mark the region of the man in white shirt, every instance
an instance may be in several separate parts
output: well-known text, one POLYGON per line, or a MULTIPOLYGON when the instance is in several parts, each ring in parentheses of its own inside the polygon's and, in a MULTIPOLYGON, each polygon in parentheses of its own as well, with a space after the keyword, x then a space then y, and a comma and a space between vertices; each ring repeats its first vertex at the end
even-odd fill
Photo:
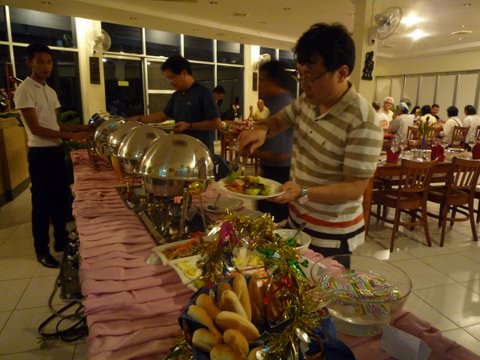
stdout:
POLYGON ((463 127, 464 125, 462 121, 458 116, 458 108, 454 106, 449 106, 447 110, 448 119, 443 126, 443 130, 439 135, 445 139, 444 144, 447 140, 449 145, 452 143, 452 139, 453 131, 455 126, 463 127))
POLYGON ((392 108, 394 104, 394 100, 393 97, 387 96, 384 100, 382 109, 380 111, 387 115, 388 120, 389 122, 392 120, 394 112, 390 109, 392 108))
POLYGON ((464 111, 467 116, 464 118, 463 123, 465 127, 470 127, 470 129, 467 135, 467 140, 466 138, 467 143, 475 143, 477 139, 476 137, 477 127, 480 126, 480 116, 477 115, 476 109, 473 105, 468 105, 464 107, 464 111))
POLYGON ((53 226, 55 239, 54 248, 57 253, 64 250, 68 234, 66 227, 66 212, 68 204, 68 192, 67 173, 64 150, 62 146, 62 140, 69 140, 83 141, 90 137, 89 126, 85 125, 71 125, 58 123, 57 116, 60 105, 56 92, 45 82, 51 75, 53 67, 53 55, 50 49, 45 44, 32 44, 27 47, 27 65, 32 71, 31 75, 24 80, 15 91, 14 100, 16 107, 20 111, 22 120, 28 137, 28 152, 29 172, 31 183, 32 209, 32 231, 37 259, 44 267, 55 268, 60 267, 58 262, 49 252, 49 227, 51 222, 53 226))
POLYGON ((257 108, 253 113, 253 117, 254 121, 257 121, 268 118, 270 115, 270 110, 265 105, 263 100, 259 99, 257 102, 257 108))

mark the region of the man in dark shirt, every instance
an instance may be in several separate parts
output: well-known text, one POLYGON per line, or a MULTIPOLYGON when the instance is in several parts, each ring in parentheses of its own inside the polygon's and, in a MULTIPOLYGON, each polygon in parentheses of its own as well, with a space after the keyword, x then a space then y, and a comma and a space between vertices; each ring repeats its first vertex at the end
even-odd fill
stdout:
POLYGON ((128 120, 137 120, 145 123, 154 122, 162 122, 168 119, 175 119, 175 124, 174 131, 192 136, 203 142, 208 148, 213 155, 214 147, 215 129, 221 128, 220 114, 214 98, 211 91, 200 83, 196 82, 192 75, 191 65, 188 60, 179 55, 175 55, 167 59, 161 68, 163 73, 175 90, 163 111, 150 114, 133 116, 128 120))

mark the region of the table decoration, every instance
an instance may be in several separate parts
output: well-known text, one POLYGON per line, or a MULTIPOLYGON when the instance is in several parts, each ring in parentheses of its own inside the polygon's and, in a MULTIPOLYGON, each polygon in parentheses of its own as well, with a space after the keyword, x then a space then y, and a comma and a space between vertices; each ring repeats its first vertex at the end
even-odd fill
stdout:
MULTIPOLYGON (((251 275, 244 275, 248 288, 247 292, 253 300, 253 294, 260 291, 262 294, 260 303, 251 302, 251 317, 260 335, 248 339, 250 355, 257 359, 288 359, 325 358, 327 349, 339 359, 353 359, 349 349, 335 338, 335 332, 325 307, 329 300, 307 276, 309 263, 295 248, 297 244, 286 241, 274 233, 275 225, 272 217, 267 214, 255 219, 248 216, 240 216, 227 212, 217 231, 213 231, 207 236, 214 237, 216 241, 209 242, 197 264, 201 270, 200 280, 205 284, 193 297, 182 313, 179 321, 185 332, 185 337, 172 351, 167 359, 209 359, 209 354, 192 345, 192 334, 194 344, 199 342, 198 328, 204 328, 200 342, 205 342, 208 336, 217 337, 224 331, 223 338, 224 344, 219 348, 206 344, 211 356, 228 343, 223 316, 234 316, 224 308, 227 295, 223 289, 226 283, 236 291, 235 281, 244 276, 235 264, 235 255, 239 248, 254 252, 260 257, 263 263, 263 272, 255 272, 251 275), (202 317, 197 315, 200 294, 204 294, 219 307, 219 312, 211 317, 214 321, 203 322, 202 317), (266 307, 261 323, 255 315, 255 306, 262 306, 266 307), (269 312, 275 306, 280 310, 276 317, 269 316, 269 312)), ((237 294, 242 302, 243 296, 237 294)), ((243 328, 248 330, 248 324, 243 328)))

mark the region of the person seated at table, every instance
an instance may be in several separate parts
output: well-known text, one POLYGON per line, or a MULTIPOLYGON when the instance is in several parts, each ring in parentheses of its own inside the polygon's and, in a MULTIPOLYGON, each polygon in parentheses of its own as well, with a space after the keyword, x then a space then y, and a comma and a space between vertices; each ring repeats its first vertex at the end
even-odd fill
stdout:
POLYGON ((383 112, 380 111, 380 103, 377 101, 373 101, 372 104, 372 106, 375 110, 375 114, 376 118, 378 121, 381 128, 385 130, 387 129, 389 125, 389 121, 387 115, 383 112))
POLYGON ((470 127, 469 131, 467 135, 466 142, 471 144, 476 142, 477 140, 476 136, 477 128, 480 124, 480 118, 477 114, 476 108, 472 105, 466 105, 464 109, 464 112, 466 116, 463 120, 463 126, 466 127, 470 127))
POLYGON ((393 119, 393 115, 394 115, 393 111, 391 110, 394 104, 394 100, 393 97, 389 96, 388 96, 386 97, 385 97, 382 108, 379 110, 383 113, 387 115, 388 121, 390 121, 393 119))
POLYGON ((212 90, 213 96, 216 102, 218 108, 221 113, 221 108, 225 94, 225 90, 222 86, 218 85, 212 90))
POLYGON ((270 116, 270 112, 269 108, 265 106, 264 101, 260 98, 257 102, 257 110, 256 108, 253 112, 253 106, 250 106, 250 110, 251 116, 255 122, 256 121, 257 121, 268 118, 270 116))
POLYGON ((414 116, 409 113, 409 108, 407 104, 402 102, 396 106, 396 111, 397 115, 390 123, 388 130, 389 133, 395 134, 395 137, 400 141, 406 141, 408 129, 409 126, 414 126, 414 116))
POLYGON ((214 98, 212 92, 203 85, 197 82, 192 75, 192 70, 190 62, 186 59, 179 55, 175 55, 168 58, 161 67, 162 72, 175 90, 163 111, 152 113, 148 115, 136 115, 127 119, 147 123, 161 122, 171 119, 175 119, 175 124, 174 133, 181 133, 195 137, 204 143, 212 154, 214 154, 214 146, 215 130, 221 128, 220 114, 214 98))
POLYGON ((420 119, 423 123, 424 122, 428 120, 430 123, 435 124, 437 120, 436 119, 431 113, 431 109, 430 105, 423 105, 421 108, 421 115, 420 119))
POLYGON ((455 126, 463 127, 464 125, 462 121, 458 116, 458 108, 454 106, 451 106, 447 108, 447 114, 448 118, 444 125, 443 126, 443 131, 441 131, 439 135, 444 139, 445 144, 448 140, 448 144, 452 144, 452 139, 453 131, 455 126))

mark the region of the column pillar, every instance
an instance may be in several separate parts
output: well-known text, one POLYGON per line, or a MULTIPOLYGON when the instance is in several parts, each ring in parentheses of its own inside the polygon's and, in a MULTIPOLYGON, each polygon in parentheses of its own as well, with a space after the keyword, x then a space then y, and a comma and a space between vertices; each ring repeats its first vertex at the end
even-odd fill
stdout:
POLYGON ((375 75, 375 71, 376 63, 375 63, 377 48, 377 39, 373 45, 369 40, 369 32, 372 26, 374 10, 373 8, 374 0, 351 0, 355 6, 354 19, 353 37, 356 49, 356 58, 355 67, 351 75, 351 80, 357 91, 369 102, 374 101, 375 75), (372 80, 366 80, 362 79, 363 72, 366 65, 366 56, 368 52, 373 52, 374 69, 372 73, 372 80))

